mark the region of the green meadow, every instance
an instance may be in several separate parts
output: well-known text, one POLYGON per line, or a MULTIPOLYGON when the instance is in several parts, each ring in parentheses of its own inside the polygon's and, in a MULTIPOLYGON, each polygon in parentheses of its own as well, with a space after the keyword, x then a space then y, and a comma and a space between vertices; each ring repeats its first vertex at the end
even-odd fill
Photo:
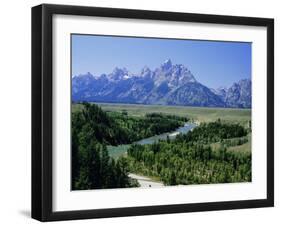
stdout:
MULTIPOLYGON (((173 106, 151 105, 129 104, 123 104, 101 103, 96 103, 105 111, 113 111, 122 112, 126 111, 129 115, 136 116, 143 116, 148 113, 164 113, 168 114, 188 117, 192 120, 196 122, 211 122, 216 120, 220 118, 223 121, 234 123, 238 123, 244 126, 248 126, 248 124, 251 119, 251 109, 243 109, 221 108, 195 107, 181 106, 173 106)), ((80 110, 83 106, 80 104, 73 104, 72 107, 74 112, 80 110)))

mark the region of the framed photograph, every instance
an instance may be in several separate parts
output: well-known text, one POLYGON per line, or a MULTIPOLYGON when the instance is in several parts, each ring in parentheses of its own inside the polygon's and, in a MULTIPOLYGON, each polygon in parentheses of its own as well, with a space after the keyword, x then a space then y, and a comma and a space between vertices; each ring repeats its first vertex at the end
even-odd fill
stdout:
POLYGON ((32 217, 41 221, 47 221, 126 216, 263 207, 274 206, 274 19, 152 11, 43 4, 32 8, 32 217))

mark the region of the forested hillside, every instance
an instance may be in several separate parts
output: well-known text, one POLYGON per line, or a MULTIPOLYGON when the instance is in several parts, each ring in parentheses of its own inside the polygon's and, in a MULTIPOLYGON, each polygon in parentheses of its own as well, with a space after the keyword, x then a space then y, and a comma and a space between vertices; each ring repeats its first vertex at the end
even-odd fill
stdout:
POLYGON ((94 104, 84 103, 82 109, 72 113, 72 189, 77 190, 104 188, 122 188, 139 186, 138 181, 129 177, 129 172, 150 177, 162 181, 165 185, 223 183, 251 181, 251 151, 231 151, 229 148, 238 147, 248 142, 250 129, 235 123, 227 123, 220 120, 208 123, 202 123, 186 134, 180 134, 172 139, 168 138, 151 144, 137 144, 136 141, 159 134, 172 131, 182 126, 187 122, 189 118, 159 113, 150 113, 143 116, 133 116, 124 111, 119 112, 113 111, 106 112, 94 104), (116 159, 111 158, 108 153, 108 145, 115 146, 122 144, 131 144, 127 152, 116 159))
POLYGON ((128 116, 125 111, 121 113, 113 112, 105 112, 98 106, 94 104, 84 103, 82 111, 72 113, 72 187, 74 190, 81 189, 106 188, 133 187, 137 186, 137 182, 128 177, 128 162, 126 158, 120 158, 116 161, 109 157, 106 145, 111 145, 128 144, 141 139, 158 134, 164 133, 175 129, 184 124, 188 119, 184 117, 166 115, 158 113, 148 114, 144 117, 136 117, 128 116))

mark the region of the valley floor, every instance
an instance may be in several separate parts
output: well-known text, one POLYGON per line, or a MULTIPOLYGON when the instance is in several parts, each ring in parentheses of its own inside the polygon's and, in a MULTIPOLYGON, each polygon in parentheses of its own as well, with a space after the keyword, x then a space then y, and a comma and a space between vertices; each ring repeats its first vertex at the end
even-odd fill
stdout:
MULTIPOLYGON (((251 120, 251 109, 226 108, 218 108, 200 107, 178 106, 151 105, 134 104, 104 103, 94 103, 101 107, 105 111, 115 111, 119 112, 126 111, 128 115, 137 116, 143 116, 149 113, 156 113, 154 112, 161 113, 170 114, 180 116, 187 116, 191 118, 195 122, 209 122, 217 120, 219 118, 224 121, 232 122, 234 123, 238 123, 247 127, 247 123, 251 120)), ((71 109, 75 112, 80 110, 83 106, 80 104, 73 104, 71 109)))
MULTIPOLYGON (((189 118, 190 120, 183 126, 178 128, 187 128, 186 132, 191 131, 200 124, 205 125, 205 123, 210 124, 219 120, 219 123, 229 123, 233 125, 237 124, 248 131, 250 131, 251 123, 251 109, 210 108, 195 107, 177 106, 145 105, 131 104, 96 103, 94 103, 109 115, 119 114, 124 116, 127 122, 127 117, 135 118, 135 120, 142 120, 148 114, 159 113, 167 115, 171 115, 189 118)), ((123 158, 131 163, 128 177, 137 182, 139 187, 145 188, 156 187, 161 187, 173 183, 173 173, 178 174, 176 170, 172 168, 168 168, 164 171, 165 177, 171 178, 168 181, 156 180, 149 176, 158 173, 154 170, 158 163, 150 166, 152 160, 155 161, 161 156, 151 155, 152 146, 146 146, 155 144, 160 139, 165 142, 166 139, 172 140, 183 131, 173 130, 168 132, 133 142, 131 144, 107 145, 106 148, 110 157, 118 161, 123 158), (135 147, 130 150, 129 149, 133 144, 146 145, 144 149, 147 154, 137 160, 130 161, 138 156, 130 157, 136 153, 135 147), (150 159, 145 163, 142 159, 150 159), (131 152, 128 156, 128 150, 131 152)), ((238 138, 223 139, 214 141, 209 140, 205 140, 206 144, 201 147, 203 152, 208 151, 205 146, 210 146, 213 152, 220 153, 222 145, 229 154, 229 159, 237 158, 237 162, 240 157, 236 157, 236 154, 232 155, 233 152, 243 156, 242 158, 251 154, 251 133, 249 133, 238 138)), ((193 175, 189 175, 189 170, 186 170, 184 165, 181 174, 189 177, 188 181, 199 181, 193 183, 211 183, 209 179, 196 177, 192 178, 196 173, 193 175)), ((200 172, 207 175, 211 172, 206 172, 204 160, 202 160, 202 167, 196 159, 192 167, 199 167, 200 172)), ((172 147, 168 140, 167 142, 160 144, 166 149, 175 151, 175 148, 180 147, 175 142, 172 147)), ((83 109, 83 104, 72 104, 72 113, 79 112, 83 109)), ((219 162, 215 163, 214 162, 209 164, 210 169, 214 169, 214 167, 225 168, 231 165, 219 165, 219 162)), ((223 175, 216 174, 216 181, 224 181, 223 175)), ((243 175, 246 175, 246 164, 243 169, 239 169, 243 175)), ((167 158, 167 162, 179 156, 175 155, 167 158)), ((237 173, 234 180, 243 181, 237 173)), ((204 141, 200 139, 193 140, 199 144, 204 141)), ((179 159, 171 164, 179 163, 184 159, 179 159)), ((251 177, 247 176, 243 180, 249 181, 251 177)), ((233 173, 233 169, 228 168, 229 172, 233 173)), ((217 157, 211 161, 218 161, 217 157)), ((193 150, 187 149, 186 153, 193 150)), ((235 169, 238 170, 235 162, 235 169)), ((183 183, 190 183, 183 180, 183 183)), ((183 184, 177 181, 176 184, 183 184)), ((169 155, 171 152, 164 153, 169 155)), ((189 159, 186 164, 190 163, 189 159)), ((183 151, 181 147, 179 151, 183 151)), ((161 175, 154 175, 157 177, 161 175)), ((139 153, 145 153, 143 151, 139 153)))

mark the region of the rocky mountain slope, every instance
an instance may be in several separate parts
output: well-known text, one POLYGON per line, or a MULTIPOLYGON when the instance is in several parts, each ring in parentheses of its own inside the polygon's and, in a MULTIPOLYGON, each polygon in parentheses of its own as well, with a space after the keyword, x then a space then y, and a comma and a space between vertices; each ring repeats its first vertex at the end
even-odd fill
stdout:
POLYGON ((125 68, 115 68, 112 73, 95 76, 89 73, 72 77, 72 100, 75 102, 89 101, 90 102, 105 102, 128 103, 151 104, 174 105, 191 106, 214 107, 251 108, 251 80, 245 79, 239 81, 228 88, 211 89, 197 81, 194 76, 188 68, 181 64, 172 64, 171 60, 167 60, 158 68, 154 70, 144 67, 139 74, 132 74, 125 68))

